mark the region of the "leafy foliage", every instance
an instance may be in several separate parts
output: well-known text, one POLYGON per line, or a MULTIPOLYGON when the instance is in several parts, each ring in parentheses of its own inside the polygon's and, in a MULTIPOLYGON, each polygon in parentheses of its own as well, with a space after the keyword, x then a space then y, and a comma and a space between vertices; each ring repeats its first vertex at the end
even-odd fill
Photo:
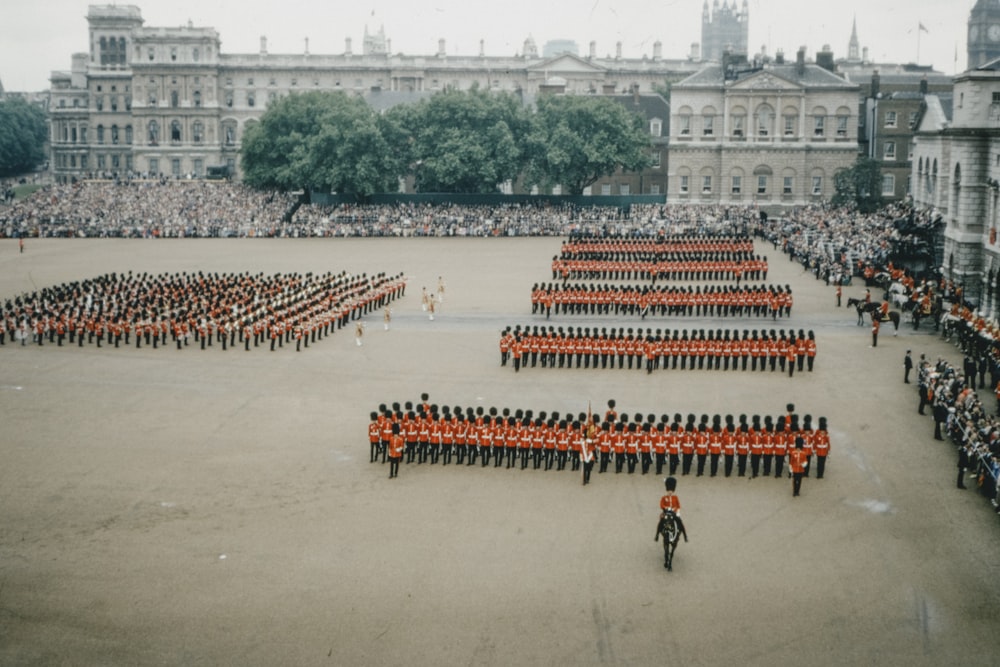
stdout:
POLYGON ((42 110, 19 97, 12 97, 0 103, 0 176, 7 176, 19 174, 32 170, 46 160, 45 147, 48 132, 45 114, 42 110))
POLYGON ((878 161, 861 155, 851 167, 840 171, 835 174, 835 193, 831 202, 835 206, 842 206, 854 208, 863 213, 870 213, 879 209, 882 204, 881 190, 882 184, 881 172, 878 161))
POLYGON ((531 118, 517 98, 508 93, 493 94, 475 87, 467 92, 447 91, 419 103, 407 120, 412 139, 409 149, 417 191, 424 192, 488 193, 497 191, 499 183, 516 179, 526 165, 523 139, 530 132, 531 118))
POLYGON ((343 193, 365 195, 384 191, 395 182, 394 163, 374 112, 361 98, 348 96, 341 92, 310 92, 282 98, 268 108, 259 123, 248 129, 242 148, 244 179, 250 185, 287 191, 296 189, 333 190, 343 193))
POLYGON ((539 99, 534 131, 529 140, 531 160, 527 179, 534 184, 546 186, 560 184, 566 187, 570 194, 579 195, 588 186, 603 176, 613 174, 616 170, 637 171, 649 165, 648 145, 649 139, 640 116, 630 111, 610 98, 598 96, 550 96, 539 99))
POLYGON ((562 185, 575 195, 599 178, 618 169, 637 170, 648 165, 648 140, 641 118, 610 98, 566 96, 542 97, 534 114, 524 107, 519 98, 509 93, 493 93, 473 87, 470 91, 445 91, 414 105, 400 105, 379 116, 360 98, 341 93, 313 92, 284 97, 270 106, 258 123, 248 128, 241 148, 244 180, 252 186, 285 190, 322 190, 362 196, 394 190, 400 177, 411 175, 419 192, 494 193, 502 183, 525 177, 530 184, 562 185))

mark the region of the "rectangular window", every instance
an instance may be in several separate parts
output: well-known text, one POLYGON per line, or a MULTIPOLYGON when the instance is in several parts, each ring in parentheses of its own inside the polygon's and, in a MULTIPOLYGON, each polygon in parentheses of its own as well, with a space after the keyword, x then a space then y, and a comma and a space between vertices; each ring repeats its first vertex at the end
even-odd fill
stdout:
POLYGON ((680 180, 679 189, 682 194, 685 194, 689 192, 689 176, 685 175, 681 175, 680 180))
POLYGON ((113 154, 111 157, 111 164, 112 168, 116 170, 120 168, 120 156, 117 154, 113 154))
POLYGON ((610 196, 611 194, 611 185, 609 184, 602 184, 601 187, 601 195, 604 196, 610 196))
POLYGON ((884 159, 889 160, 894 160, 896 156, 896 145, 894 141, 887 141, 884 145, 884 159))
POLYGON ((741 176, 735 175, 732 178, 732 183, 731 190, 732 194, 741 194, 741 176))
POLYGON ((101 170, 105 169, 106 163, 106 156, 100 153, 97 157, 97 169, 101 170))
POLYGON ((247 96, 247 106, 250 107, 254 107, 255 105, 255 97, 253 93, 248 93, 247 96))
POLYGON ((885 120, 884 124, 886 128, 895 128, 897 125, 897 111, 885 111, 885 120))
POLYGON ((653 168, 661 168, 661 155, 659 151, 652 151, 650 158, 650 166, 653 168))
MULTIPOLYGON (((661 136, 662 132, 662 122, 658 119, 654 119, 650 121, 650 130, 651 136, 657 137, 661 136)), ((496 88, 500 87, 496 81, 494 87, 496 88)))
POLYGON ((714 131, 714 116, 707 115, 703 117, 703 133, 705 136, 709 136, 713 135, 714 131))
POLYGON ((847 136, 848 124, 848 116, 837 116, 837 127, 836 132, 837 136, 842 138, 847 136))
POLYGON ((178 177, 181 175, 181 163, 180 159, 171 159, 171 172, 173 176, 178 177))
POLYGON ((733 116, 733 136, 740 137, 744 136, 745 117, 741 115, 736 115, 738 116, 733 116))
POLYGON ((133 159, 131 154, 126 154, 125 159, 125 169, 130 172, 133 170, 133 159))
POLYGON ((793 190, 793 176, 784 176, 783 179, 783 194, 788 195, 792 194, 793 190))
POLYGON ((630 184, 619 184, 619 195, 626 196, 630 195, 630 184))
POLYGON ((149 169, 150 173, 155 174, 159 174, 159 167, 157 158, 149 158, 149 169))
POLYGON ((757 185, 757 194, 766 194, 767 190, 767 175, 759 175, 757 185))
POLYGON ((786 115, 783 117, 784 123, 784 136, 793 136, 795 132, 795 116, 791 115, 786 115))
POLYGON ((658 185, 651 185, 650 188, 650 194, 656 195, 660 194, 660 186, 658 185))
POLYGON ((709 175, 703 177, 702 193, 711 193, 712 189, 712 177, 709 175))
MULTIPOLYGON (((915 112, 910 112, 909 117, 909 128, 914 129, 916 125, 917 117, 918 113, 914 111, 915 112)), ((996 99, 997 93, 994 93, 994 104, 998 103, 996 99)))
POLYGON ((825 116, 814 116, 814 136, 820 137, 825 135, 825 116))
POLYGON ((813 176, 812 179, 812 195, 821 195, 822 191, 822 176, 813 176))
POLYGON ((690 116, 685 115, 679 117, 679 134, 683 136, 690 135, 690 116))
POLYGON ((894 195, 895 179, 893 174, 884 174, 882 178, 882 195, 894 195))

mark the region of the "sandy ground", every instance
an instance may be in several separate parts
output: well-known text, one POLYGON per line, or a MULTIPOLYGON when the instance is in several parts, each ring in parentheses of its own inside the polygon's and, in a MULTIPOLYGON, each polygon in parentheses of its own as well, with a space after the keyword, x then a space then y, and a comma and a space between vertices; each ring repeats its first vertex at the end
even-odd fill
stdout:
MULTIPOLYGON (((612 371, 499 368, 497 334, 505 325, 545 323, 530 315, 529 288, 547 277, 559 239, 31 241, 21 256, 14 240, 0 244, 0 297, 111 271, 406 272, 412 279, 388 332, 371 316, 363 348, 346 329, 301 353, 233 350, 2 347, 0 358, 0 664, 496 665, 795 664, 997 664, 995 638, 1000 591, 1000 533, 990 504, 973 492, 956 490, 954 448, 932 440, 932 419, 916 415, 916 387, 901 384, 904 351, 961 360, 955 348, 926 332, 883 333, 878 349, 828 288, 768 247, 772 281, 794 286, 793 327, 815 330, 820 352, 812 374, 612 371), (662 569, 662 549, 652 540, 663 479, 651 475, 598 475, 584 488, 577 473, 408 465, 391 481, 386 466, 368 463, 367 414, 381 402, 417 400, 424 391, 439 405, 602 411, 610 397, 627 413, 779 414, 791 400, 800 414, 829 417, 833 450, 825 480, 805 479, 802 497, 792 500, 790 480, 682 477, 679 488, 691 539, 678 548, 673 573, 662 569), (435 288, 438 274, 448 283, 445 300, 432 323, 420 309, 420 287, 435 288)), ((760 321, 692 319, 646 321, 654 326, 756 328, 760 321)), ((639 326, 623 319, 558 317, 554 325, 639 326)))

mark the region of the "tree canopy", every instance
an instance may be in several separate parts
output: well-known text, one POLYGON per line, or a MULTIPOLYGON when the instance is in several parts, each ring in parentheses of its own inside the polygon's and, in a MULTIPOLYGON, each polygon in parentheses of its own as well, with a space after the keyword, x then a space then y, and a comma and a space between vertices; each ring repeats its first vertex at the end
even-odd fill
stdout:
POLYGON ((861 213, 870 213, 879 209, 882 204, 881 190, 882 184, 881 170, 878 161, 864 156, 859 156, 855 163, 849 168, 841 170, 835 174, 835 193, 831 201, 834 206, 856 207, 861 213))
POLYGON ((259 123, 248 129, 242 148, 243 156, 244 180, 250 185, 287 191, 296 189, 331 190, 344 193, 364 195, 385 191, 395 184, 398 167, 384 138, 376 114, 361 98, 349 96, 341 92, 310 92, 283 97, 267 109, 259 123))
POLYGON ((36 106, 19 97, 12 97, 0 103, 0 176, 11 176, 30 171, 46 160, 45 146, 48 132, 45 113, 36 106))
POLYGON ((497 191, 498 184, 517 178, 526 165, 524 137, 530 133, 531 118, 518 99, 508 93, 493 94, 475 87, 467 92, 449 91, 438 94, 417 104, 407 120, 412 139, 409 145, 409 154, 417 191, 426 192, 490 193, 497 191))
POLYGON ((563 185, 574 195, 582 194, 584 189, 602 176, 613 174, 616 170, 637 171, 649 165, 649 134, 644 130, 642 118, 609 97, 561 95, 539 98, 534 131, 530 139, 531 163, 527 177, 532 183, 540 185, 563 185))
POLYGON ((501 184, 523 177, 528 185, 562 185, 576 195, 599 178, 618 169, 637 170, 648 165, 648 137, 640 117, 611 99, 597 96, 554 96, 541 98, 534 114, 511 93, 494 93, 473 87, 470 91, 445 91, 415 104, 397 106, 379 115, 360 97, 328 92, 301 93, 282 98, 269 106, 259 123, 247 129, 242 148, 243 179, 252 186, 285 190, 321 190, 362 196, 394 190, 400 178, 411 176, 418 192, 495 193, 501 184))

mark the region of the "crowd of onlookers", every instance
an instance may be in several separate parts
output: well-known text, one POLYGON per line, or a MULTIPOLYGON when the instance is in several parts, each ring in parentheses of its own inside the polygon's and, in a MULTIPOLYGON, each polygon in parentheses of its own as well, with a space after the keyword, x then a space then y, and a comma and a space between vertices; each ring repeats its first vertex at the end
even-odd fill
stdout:
MULTIPOLYGON (((968 366, 969 357, 962 368, 956 368, 940 357, 934 365, 921 357, 917 384, 920 414, 927 414, 926 407, 930 406, 934 422, 934 437, 938 440, 950 439, 958 448, 957 473, 957 488, 965 488, 969 477, 983 495, 990 499, 1000 513, 997 479, 1000 475, 1000 418, 982 402, 976 392, 976 368, 968 366)), ((980 387, 983 388, 983 373, 980 377, 980 387)))
POLYGON ((882 270, 889 265, 889 257, 894 247, 912 242, 917 238, 913 231, 925 228, 931 224, 936 215, 933 211, 917 211, 901 203, 885 206, 876 213, 866 214, 846 209, 835 209, 818 205, 791 210, 782 217, 762 220, 754 227, 757 235, 769 241, 819 278, 834 284, 848 284, 853 275, 859 276, 882 270))
POLYGON ((475 205, 404 203, 375 205, 343 204, 328 206, 300 202, 296 194, 258 191, 227 180, 137 179, 89 180, 72 184, 47 186, 24 198, 8 201, 0 209, 0 237, 111 237, 136 238, 223 237, 438 236, 555 236, 596 234, 617 236, 746 231, 757 213, 749 207, 638 205, 627 207, 515 202, 499 205, 475 205))

